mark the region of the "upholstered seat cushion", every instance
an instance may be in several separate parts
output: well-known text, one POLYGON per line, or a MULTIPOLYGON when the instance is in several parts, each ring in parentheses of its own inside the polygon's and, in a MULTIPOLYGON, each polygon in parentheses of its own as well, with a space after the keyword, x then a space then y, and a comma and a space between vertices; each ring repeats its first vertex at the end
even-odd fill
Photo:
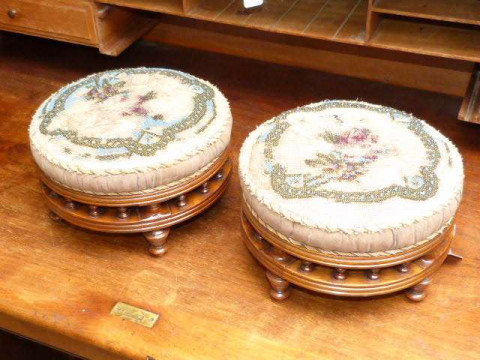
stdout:
POLYGON ((190 180, 208 169, 213 162, 224 152, 230 141, 232 118, 228 102, 218 89, 209 83, 182 72, 157 68, 135 68, 109 71, 92 75, 64 87, 45 101, 34 115, 30 128, 31 147, 35 160, 42 171, 53 180, 67 187, 88 193, 103 194, 125 194, 158 190, 190 180))
POLYGON ((430 240, 451 223, 461 200, 464 176, 462 159, 456 147, 445 137, 426 123, 406 113, 393 109, 361 102, 341 101, 326 101, 288 111, 264 123, 249 135, 241 149, 239 169, 245 204, 257 219, 284 240, 314 250, 349 255, 374 255, 378 253, 397 253, 430 240))

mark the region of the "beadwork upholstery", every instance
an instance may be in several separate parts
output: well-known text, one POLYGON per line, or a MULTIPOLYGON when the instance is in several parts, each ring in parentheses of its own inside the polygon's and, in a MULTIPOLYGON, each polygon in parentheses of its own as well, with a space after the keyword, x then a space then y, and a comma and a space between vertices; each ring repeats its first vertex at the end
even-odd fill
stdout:
POLYGON ((226 149, 230 140, 232 119, 228 101, 214 85, 187 74, 178 71, 156 68, 134 68, 109 71, 92 75, 64 87, 47 99, 40 107, 34 116, 30 128, 31 147, 35 160, 42 171, 53 180, 72 189, 95 194, 128 194, 152 191, 170 187, 191 179, 206 171, 210 166, 226 149))
POLYGON ((428 241, 450 224, 460 203, 463 187, 463 163, 458 150, 448 139, 426 123, 409 114, 390 108, 355 101, 324 101, 288 111, 264 123, 249 135, 241 149, 239 169, 245 204, 259 221, 285 241, 316 251, 356 256, 395 253, 428 241))

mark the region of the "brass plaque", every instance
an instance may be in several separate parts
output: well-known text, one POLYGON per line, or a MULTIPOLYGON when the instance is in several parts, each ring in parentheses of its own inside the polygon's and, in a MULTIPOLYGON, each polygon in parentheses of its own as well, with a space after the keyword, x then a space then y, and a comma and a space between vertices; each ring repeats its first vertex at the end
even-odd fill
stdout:
POLYGON ((122 318, 133 322, 152 329, 159 317, 159 315, 155 313, 130 305, 118 301, 112 309, 110 315, 118 316, 122 318))

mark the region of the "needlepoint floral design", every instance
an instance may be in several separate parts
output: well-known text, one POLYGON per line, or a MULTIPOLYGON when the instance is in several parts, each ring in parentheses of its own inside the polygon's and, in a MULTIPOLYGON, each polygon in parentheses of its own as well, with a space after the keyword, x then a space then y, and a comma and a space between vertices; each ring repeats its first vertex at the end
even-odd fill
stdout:
POLYGON ((50 137, 51 141, 58 141, 71 144, 70 157, 84 158, 90 157, 100 160, 112 160, 120 158, 128 158, 134 155, 146 157, 153 156, 158 151, 164 149, 171 143, 182 137, 181 133, 191 130, 201 134, 216 117, 216 108, 214 100, 215 92, 211 86, 190 75, 171 70, 151 68, 114 70, 95 74, 67 86, 51 97, 40 110, 42 119, 39 129, 42 134, 50 137), (183 94, 181 98, 166 91, 171 85, 183 94), (77 113, 84 114, 80 121, 77 113))
POLYGON ((90 89, 83 97, 87 100, 91 100, 99 103, 104 101, 111 97, 120 93, 120 90, 125 86, 125 81, 120 81, 113 84, 112 85, 108 79, 100 79, 95 81, 96 82, 92 85, 86 87, 90 89))
POLYGON ((354 128, 354 129, 337 133, 326 131, 320 136, 327 142, 333 145, 333 150, 328 153, 317 153, 315 159, 308 159, 304 161, 308 166, 321 169, 321 175, 313 177, 316 182, 326 183, 332 180, 341 181, 352 181, 356 179, 367 171, 367 165, 374 162, 378 159, 379 155, 387 153, 388 149, 375 148, 375 146, 378 142, 378 136, 372 134, 370 129, 365 128, 354 128), (359 148, 362 152, 355 154, 348 154, 349 149, 358 150, 359 148))
POLYGON ((264 165, 264 174, 269 177, 272 190, 286 199, 321 197, 344 203, 353 202, 369 203, 382 201, 395 197, 419 201, 426 200, 435 195, 438 189, 439 180, 435 172, 441 157, 437 143, 425 127, 423 122, 406 113, 393 109, 357 102, 328 101, 312 106, 307 106, 287 111, 265 124, 265 131, 256 140, 263 147, 264 165), (409 176, 403 177, 389 173, 393 169, 401 169, 396 167, 399 148, 403 150, 404 157, 409 146, 400 142, 396 132, 390 129, 389 140, 383 140, 381 135, 368 126, 361 126, 369 121, 352 113, 355 118, 343 118, 333 111, 337 109, 368 111, 373 115, 379 114, 388 118, 382 123, 369 122, 380 132, 385 131, 385 127, 397 129, 417 147, 421 154, 418 164, 415 168, 401 168, 409 176), (278 156, 276 154, 283 141, 302 150, 304 154, 316 149, 311 156, 301 159, 296 158, 284 149, 278 156), (314 114, 318 117, 329 116, 329 118, 319 119, 317 125, 310 115, 310 122, 312 129, 323 128, 315 140, 309 137, 309 130, 305 128, 307 122, 302 114, 314 114), (382 186, 374 187, 380 176, 382 186), (304 137, 310 139, 306 145, 302 143, 304 137), (320 115, 324 110, 330 115, 320 115), (282 140, 286 133, 289 140, 282 140), (319 126, 321 121, 327 121, 319 126))

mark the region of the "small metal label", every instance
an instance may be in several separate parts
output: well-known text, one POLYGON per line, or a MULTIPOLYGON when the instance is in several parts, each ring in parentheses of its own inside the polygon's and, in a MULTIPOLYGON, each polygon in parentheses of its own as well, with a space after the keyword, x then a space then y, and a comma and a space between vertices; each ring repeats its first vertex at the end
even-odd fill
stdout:
POLYGON ((118 302, 112 309, 110 315, 118 316, 122 318, 133 322, 152 329, 159 317, 159 315, 137 307, 120 302, 118 302))

